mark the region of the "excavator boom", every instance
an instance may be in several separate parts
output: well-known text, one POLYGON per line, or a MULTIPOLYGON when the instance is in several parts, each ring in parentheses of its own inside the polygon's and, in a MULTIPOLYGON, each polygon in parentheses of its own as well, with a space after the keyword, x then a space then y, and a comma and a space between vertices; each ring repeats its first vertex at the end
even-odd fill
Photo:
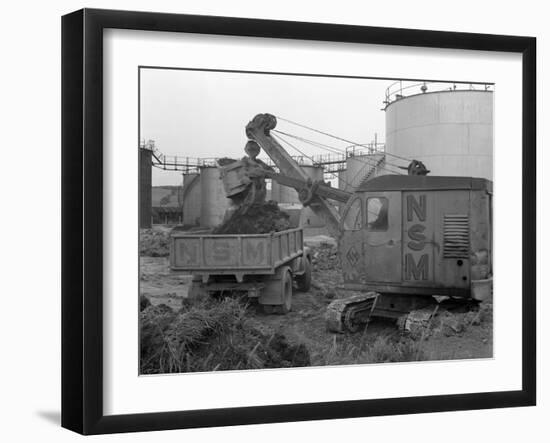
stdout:
POLYGON ((304 193, 311 194, 344 203, 348 201, 351 195, 349 192, 334 188, 326 184, 318 182, 305 181, 301 179, 296 179, 280 173, 272 172, 265 173, 265 177, 276 181, 282 185, 293 188, 305 195, 304 193))
POLYGON ((277 123, 275 116, 268 114, 258 114, 248 124, 246 128, 246 134, 248 138, 255 141, 267 154, 279 169, 281 173, 266 173, 266 177, 271 178, 283 185, 292 187, 297 190, 300 200, 304 206, 308 206, 325 221, 330 233, 336 238, 340 238, 340 216, 335 207, 326 200, 331 199, 346 203, 352 194, 329 186, 321 182, 313 182, 303 171, 300 166, 270 134, 271 130, 275 128, 277 123))

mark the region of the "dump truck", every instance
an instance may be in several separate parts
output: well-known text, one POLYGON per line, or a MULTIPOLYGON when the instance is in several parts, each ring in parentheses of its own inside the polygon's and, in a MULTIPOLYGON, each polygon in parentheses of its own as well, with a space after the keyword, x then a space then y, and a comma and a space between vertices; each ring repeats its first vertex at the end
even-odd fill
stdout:
POLYGON ((304 245, 302 228, 296 228, 265 234, 224 234, 198 233, 194 234, 176 233, 171 236, 170 266, 173 271, 184 271, 194 275, 190 291, 191 297, 201 294, 218 295, 226 293, 241 293, 257 301, 267 314, 284 314, 291 311, 293 288, 303 291, 309 290, 311 279, 311 251, 304 245))

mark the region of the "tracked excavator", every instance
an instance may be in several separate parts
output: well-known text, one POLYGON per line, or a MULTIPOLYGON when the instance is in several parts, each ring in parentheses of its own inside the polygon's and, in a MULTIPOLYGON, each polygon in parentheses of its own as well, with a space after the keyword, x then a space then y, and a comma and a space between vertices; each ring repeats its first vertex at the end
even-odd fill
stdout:
POLYGON ((373 315, 398 319, 431 303, 435 294, 465 300, 482 300, 492 294, 492 182, 480 178, 427 176, 429 171, 421 161, 413 160, 406 168, 408 175, 384 175, 368 180, 353 192, 337 189, 322 181, 313 181, 270 133, 278 124, 274 115, 258 114, 246 125, 246 134, 249 140, 246 150, 248 157, 220 168, 226 196, 234 201, 234 213, 245 214, 250 205, 265 200, 265 188, 261 188, 266 178, 295 189, 302 204, 310 208, 324 220, 330 234, 338 241, 338 253, 342 267, 344 286, 349 295, 334 301, 327 308, 326 317, 328 329, 337 332, 358 331, 373 315), (256 159, 262 148, 278 168, 277 172, 256 159), (346 205, 341 216, 331 201, 346 205))

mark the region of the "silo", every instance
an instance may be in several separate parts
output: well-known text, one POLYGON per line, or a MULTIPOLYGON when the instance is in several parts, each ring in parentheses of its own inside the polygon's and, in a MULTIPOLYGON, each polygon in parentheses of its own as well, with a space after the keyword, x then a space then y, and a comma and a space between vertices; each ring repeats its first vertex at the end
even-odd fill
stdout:
POLYGON ((152 151, 149 149, 139 148, 139 224, 140 228, 151 228, 152 219, 152 151))
POLYGON ((478 177, 493 180, 493 92, 482 90, 445 90, 447 91, 428 92, 401 98, 388 104, 386 108, 386 149, 388 160, 406 167, 406 161, 393 158, 391 154, 408 159, 414 159, 422 161, 430 171, 430 175, 467 176, 478 177))
POLYGON ((218 225, 222 222, 226 210, 229 206, 230 202, 225 196, 225 192, 218 168, 209 166, 204 166, 200 168, 200 192, 201 196, 200 225, 204 227, 214 227, 218 225))
POLYGON ((189 226, 196 226, 200 224, 201 210, 201 192, 200 175, 196 173, 185 174, 183 180, 183 224, 189 226))

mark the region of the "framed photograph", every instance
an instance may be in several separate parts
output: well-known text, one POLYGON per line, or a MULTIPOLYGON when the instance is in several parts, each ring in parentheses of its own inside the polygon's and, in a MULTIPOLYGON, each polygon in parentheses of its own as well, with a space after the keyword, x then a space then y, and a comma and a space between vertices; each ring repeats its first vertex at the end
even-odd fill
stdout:
POLYGON ((84 9, 62 17, 62 426, 83 434, 94 434, 525 406, 536 404, 536 178, 535 174, 536 92, 536 38, 236 18, 84 9))

